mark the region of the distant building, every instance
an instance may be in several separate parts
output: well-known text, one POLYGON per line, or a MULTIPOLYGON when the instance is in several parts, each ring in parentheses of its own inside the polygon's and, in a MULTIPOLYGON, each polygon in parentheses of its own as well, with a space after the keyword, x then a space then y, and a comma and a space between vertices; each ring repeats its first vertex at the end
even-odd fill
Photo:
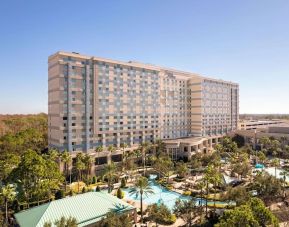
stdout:
POLYGON ((283 123, 284 123, 284 121, 278 120, 242 120, 238 122, 238 130, 253 130, 259 128, 268 128, 270 126, 275 125, 279 125, 283 123))
POLYGON ((285 144, 289 144, 289 123, 284 123, 280 124, 273 124, 264 126, 259 128, 248 130, 237 130, 229 134, 232 136, 236 135, 236 134, 244 137, 245 141, 245 143, 253 145, 253 147, 260 147, 260 142, 259 142, 262 137, 266 137, 273 138, 280 140, 284 140, 285 144))
POLYGON ((114 196, 104 192, 90 192, 81 194, 70 197, 67 197, 63 199, 55 200, 45 204, 25 210, 15 214, 16 222, 22 227, 43 227, 46 222, 51 222, 53 227, 55 221, 59 220, 63 217, 67 218, 72 217, 76 219, 79 227, 86 226, 95 226, 95 224, 101 220, 106 217, 107 213, 111 212, 115 212, 119 214, 124 214, 133 215, 134 218, 136 218, 136 208, 129 204, 121 200, 114 196))
POLYGON ((103 146, 105 151, 100 154, 101 163, 121 160, 121 150, 110 158, 106 150, 109 145, 119 147, 123 142, 133 148, 146 141, 153 142, 158 138, 165 140, 172 140, 186 138, 180 145, 171 147, 180 154, 193 149, 196 143, 195 138, 199 138, 200 151, 211 149, 214 140, 232 131, 237 129, 239 109, 239 84, 204 77, 197 74, 136 62, 124 62, 66 52, 58 52, 48 58, 48 68, 48 137, 49 147, 72 152, 85 152, 93 155, 97 146, 103 146), (188 138, 193 138, 188 144, 188 138))

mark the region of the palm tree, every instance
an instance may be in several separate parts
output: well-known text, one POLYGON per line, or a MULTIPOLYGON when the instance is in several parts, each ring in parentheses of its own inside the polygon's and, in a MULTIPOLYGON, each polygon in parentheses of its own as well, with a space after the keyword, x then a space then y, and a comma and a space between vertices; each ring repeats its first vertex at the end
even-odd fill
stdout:
POLYGON ((79 185, 80 181, 82 178, 82 172, 85 168, 85 165, 83 161, 84 157, 83 159, 83 155, 82 153, 78 153, 76 157, 76 169, 78 172, 78 194, 80 190, 79 189, 79 185))
MULTIPOLYGON (((70 169, 69 165, 70 165, 72 161, 70 153, 66 150, 61 154, 61 159, 64 164, 65 178, 65 192, 67 188, 67 183, 66 178, 68 175, 68 170, 70 169)), ((69 176, 70 182, 71 184, 71 171, 69 171, 69 176)))
POLYGON ((104 177, 106 177, 108 181, 108 192, 109 194, 112 190, 112 184, 113 180, 116 176, 116 167, 113 161, 112 163, 111 163, 107 165, 106 165, 104 173, 104 177))
POLYGON ((14 200, 16 195, 15 190, 14 188, 9 185, 3 187, 2 186, 1 195, 4 199, 5 207, 5 215, 6 223, 8 223, 8 203, 13 201, 14 200))
POLYGON ((276 156, 280 155, 281 151, 280 146, 280 142, 278 140, 275 140, 271 141, 271 148, 272 154, 274 157, 278 157, 276 156))
POLYGON ((287 177, 289 177, 289 172, 285 170, 281 172, 280 175, 281 176, 283 176, 283 194, 285 198, 285 189, 287 185, 286 178, 287 177))
POLYGON ((140 144, 140 149, 142 154, 143 170, 143 174, 145 177, 146 169, 146 153, 150 146, 150 143, 146 142, 144 142, 140 144))
POLYGON ((276 158, 272 160, 272 164, 275 168, 275 178, 277 178, 277 168, 280 164, 278 159, 276 158))
POLYGON ((110 155, 110 161, 111 159, 112 153, 116 151, 116 149, 113 145, 109 145, 107 149, 109 151, 110 155))
POLYGON ((120 147, 122 150, 122 167, 124 167, 124 162, 126 158, 126 156, 125 149, 129 146, 125 143, 121 143, 120 146, 120 147))
POLYGON ((206 185, 206 217, 208 217, 208 202, 209 188, 209 184, 214 180, 213 175, 214 177, 214 171, 215 171, 212 165, 209 165, 206 170, 205 173, 204 178, 203 178, 206 185))
POLYGON ((283 150, 285 146, 287 141, 287 137, 285 136, 281 136, 280 140, 281 140, 283 150))
POLYGON ((103 146, 99 146, 97 147, 96 147, 95 151, 98 155, 97 161, 97 165, 99 165, 99 155, 102 151, 103 153, 104 148, 103 150, 103 146))
POLYGON ((202 220, 203 205, 203 201, 204 191, 206 188, 206 183, 205 181, 201 181, 196 185, 197 189, 201 191, 200 196, 201 200, 200 201, 200 206, 201 206, 200 210, 201 214, 200 215, 202 220))
POLYGON ((134 187, 130 189, 129 193, 132 195, 136 195, 136 197, 140 196, 141 208, 141 222, 143 222, 143 197, 144 195, 147 196, 150 194, 154 194, 154 192, 150 185, 150 184, 147 178, 145 177, 140 177, 135 184, 134 187))
POLYGON ((262 150, 265 146, 265 149, 269 144, 270 146, 271 141, 270 141, 269 137, 263 136, 265 137, 260 138, 259 143, 260 141, 261 147, 262 150))
POLYGON ((59 154, 58 150, 54 149, 50 149, 52 150, 49 150, 48 155, 49 158, 54 161, 58 162, 59 160, 59 154))
POLYGON ((85 154, 83 160, 84 163, 86 167, 86 177, 90 176, 91 170, 91 166, 93 162, 93 158, 88 154, 85 154))
POLYGON ((160 154, 165 150, 165 146, 164 142, 160 139, 156 139, 156 142, 155 140, 154 145, 156 153, 157 154, 155 154, 158 158, 160 154))

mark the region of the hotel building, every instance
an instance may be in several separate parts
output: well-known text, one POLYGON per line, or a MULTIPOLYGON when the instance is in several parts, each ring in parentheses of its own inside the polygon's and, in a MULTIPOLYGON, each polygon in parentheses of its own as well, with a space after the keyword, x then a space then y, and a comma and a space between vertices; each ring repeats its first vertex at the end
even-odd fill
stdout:
MULTIPOLYGON (((178 156, 190 156, 192 152, 203 151, 209 151, 219 138, 228 133, 237 129, 238 116, 239 92, 238 84, 204 77, 197 74, 152 65, 129 61, 125 62, 83 55, 76 53, 58 52, 49 57, 48 64, 48 89, 49 93, 48 108, 48 136, 49 146, 62 150, 67 150, 71 152, 85 152, 94 155, 96 147, 101 146, 107 148, 110 144, 118 148, 123 142, 131 147, 135 147, 139 144, 146 141, 152 142, 159 138, 164 140, 167 145, 168 152, 174 153, 178 156)), ((108 156, 105 148, 102 157, 108 156)), ((120 156, 122 151, 118 151, 120 156)))

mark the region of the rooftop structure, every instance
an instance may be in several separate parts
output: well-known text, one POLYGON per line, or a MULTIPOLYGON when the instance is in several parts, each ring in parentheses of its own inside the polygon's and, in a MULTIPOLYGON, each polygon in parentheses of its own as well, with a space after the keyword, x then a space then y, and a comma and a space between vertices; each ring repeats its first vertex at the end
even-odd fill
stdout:
POLYGON ((35 207, 23 211, 16 214, 15 215, 17 223, 22 227, 43 227, 45 222, 51 222, 53 226, 55 221, 60 220, 62 216, 66 218, 73 217, 77 219, 78 226, 93 226, 94 223, 96 223, 105 217, 108 212, 125 213, 131 213, 135 212, 135 208, 129 204, 121 200, 116 197, 104 192, 90 192, 58 200, 52 201, 48 203, 35 207))

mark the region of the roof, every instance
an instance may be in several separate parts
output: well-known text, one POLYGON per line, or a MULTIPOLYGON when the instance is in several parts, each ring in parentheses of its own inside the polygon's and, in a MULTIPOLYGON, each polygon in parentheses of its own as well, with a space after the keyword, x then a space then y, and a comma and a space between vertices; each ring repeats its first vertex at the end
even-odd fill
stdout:
POLYGON ((103 192, 89 192, 86 193, 58 200, 55 200, 45 204, 26 210, 20 212, 15 215, 16 220, 21 227, 43 227, 45 222, 51 222, 52 224, 63 216, 67 218, 72 217, 76 218, 78 226, 85 226, 100 221, 108 212, 112 212, 121 213, 133 210, 136 208, 127 203, 110 194, 103 192))

